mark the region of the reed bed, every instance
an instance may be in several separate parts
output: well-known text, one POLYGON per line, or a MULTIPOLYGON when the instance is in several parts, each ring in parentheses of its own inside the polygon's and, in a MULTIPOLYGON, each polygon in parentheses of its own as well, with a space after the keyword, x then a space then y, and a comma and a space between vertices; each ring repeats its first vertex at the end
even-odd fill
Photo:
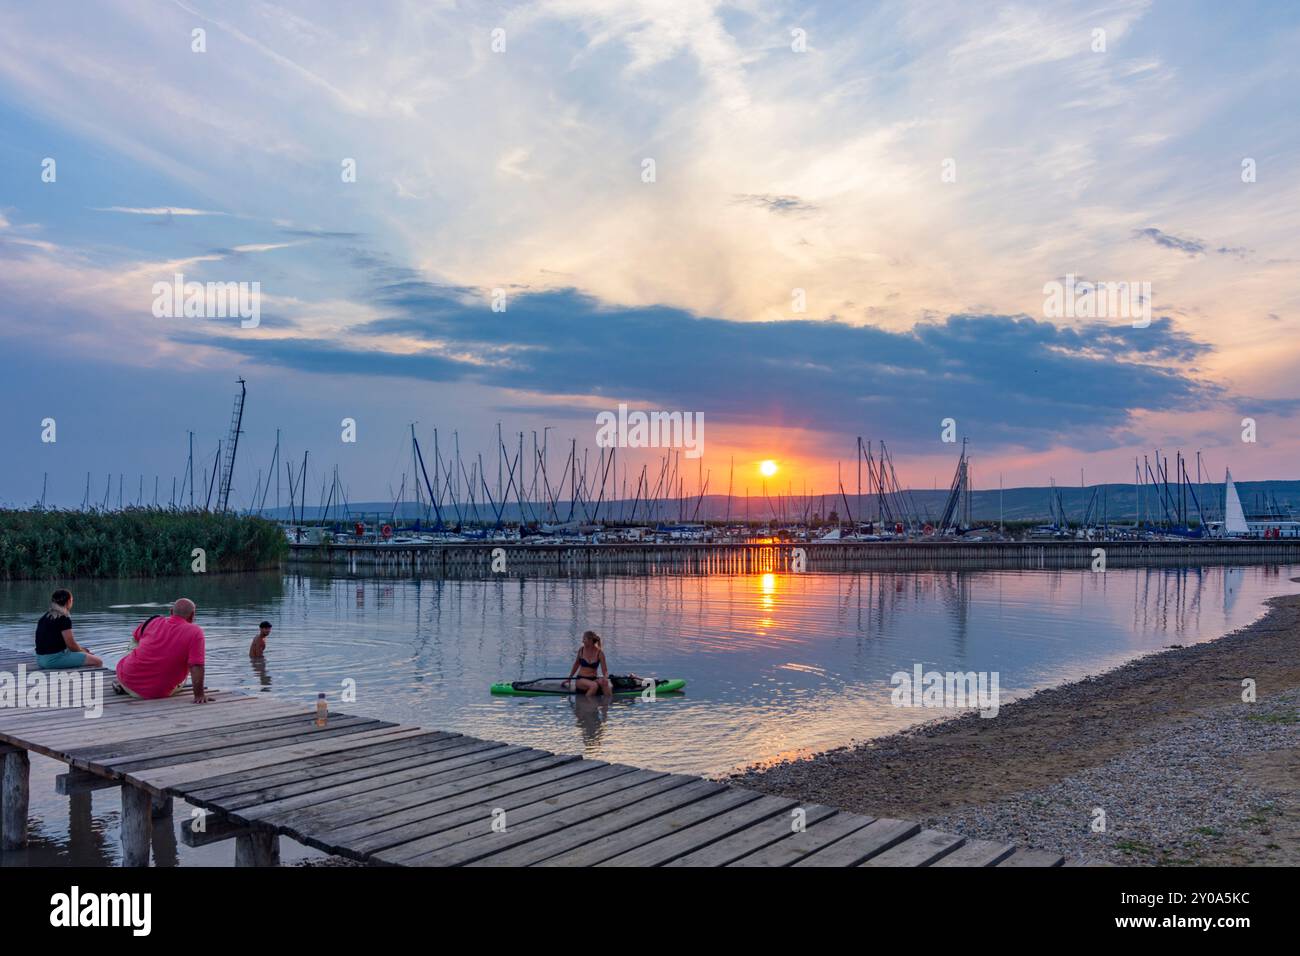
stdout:
POLYGON ((276 523, 257 517, 203 512, 129 508, 118 512, 43 510, 0 510, 0 580, 66 580, 79 578, 150 577, 192 573, 195 549, 203 549, 207 574, 276 568, 289 550, 283 533, 276 523))

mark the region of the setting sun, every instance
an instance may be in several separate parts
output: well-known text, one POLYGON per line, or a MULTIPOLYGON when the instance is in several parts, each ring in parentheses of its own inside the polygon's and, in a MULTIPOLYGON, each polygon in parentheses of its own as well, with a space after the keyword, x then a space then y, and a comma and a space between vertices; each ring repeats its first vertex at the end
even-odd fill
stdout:
POLYGON ((778 469, 777 463, 772 460, 765 460, 760 463, 759 470, 764 477, 772 477, 777 473, 778 469))

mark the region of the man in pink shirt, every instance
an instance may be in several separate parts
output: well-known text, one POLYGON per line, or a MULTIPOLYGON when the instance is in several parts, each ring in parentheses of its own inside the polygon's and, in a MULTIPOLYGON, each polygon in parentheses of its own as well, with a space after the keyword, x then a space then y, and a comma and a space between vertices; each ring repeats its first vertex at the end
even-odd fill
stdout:
POLYGON ((192 680, 195 704, 210 701, 204 691, 205 638, 202 629, 193 623, 196 612, 195 602, 182 597, 173 604, 171 617, 150 623, 147 641, 141 640, 140 644, 119 662, 116 669, 116 687, 136 698, 157 699, 168 697, 181 687, 188 672, 192 680))

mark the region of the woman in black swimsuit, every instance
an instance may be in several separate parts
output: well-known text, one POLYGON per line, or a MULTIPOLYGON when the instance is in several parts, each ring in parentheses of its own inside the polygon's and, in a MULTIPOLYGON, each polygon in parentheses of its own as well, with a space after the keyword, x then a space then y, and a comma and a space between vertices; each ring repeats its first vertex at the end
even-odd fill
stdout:
POLYGON ((589 697, 595 696, 597 691, 612 696, 612 685, 609 679, 609 670, 601 644, 601 637, 593 631, 587 630, 583 636, 583 645, 577 654, 569 676, 570 682, 577 673, 576 690, 589 697), (605 677, 600 678, 598 668, 603 668, 605 677))

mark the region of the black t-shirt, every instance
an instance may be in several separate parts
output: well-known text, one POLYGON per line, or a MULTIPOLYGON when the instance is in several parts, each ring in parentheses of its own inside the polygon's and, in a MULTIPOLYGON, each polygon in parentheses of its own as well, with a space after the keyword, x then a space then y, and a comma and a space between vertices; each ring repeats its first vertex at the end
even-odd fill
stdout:
POLYGON ((46 614, 39 619, 35 633, 35 654, 52 654, 68 649, 62 633, 73 628, 72 618, 65 616, 55 619, 46 614))

